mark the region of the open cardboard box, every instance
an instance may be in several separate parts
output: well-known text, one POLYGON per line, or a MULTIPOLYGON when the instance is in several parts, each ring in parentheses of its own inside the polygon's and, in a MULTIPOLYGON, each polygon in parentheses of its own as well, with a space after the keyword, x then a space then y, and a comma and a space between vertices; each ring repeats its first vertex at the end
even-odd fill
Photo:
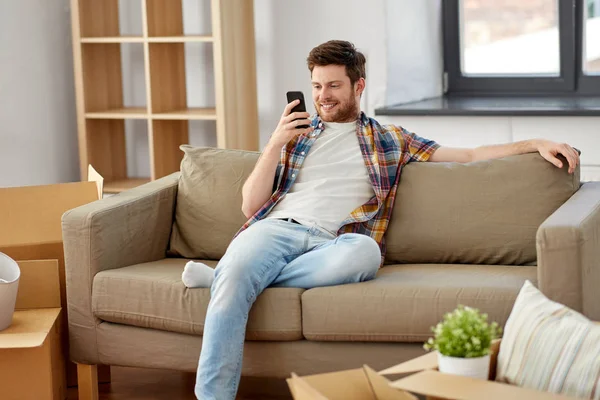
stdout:
POLYGON ((400 400, 417 399, 413 394, 425 395, 427 399, 485 400, 548 400, 571 399, 573 398, 519 387, 493 381, 495 377, 497 355, 500 347, 500 340, 493 343, 490 365, 490 380, 487 381, 440 373, 437 369, 437 354, 433 352, 378 372, 365 365, 362 369, 358 369, 300 377, 293 374, 287 381, 294 400, 400 400), (411 374, 393 382, 383 376, 411 374))
POLYGON ((102 197, 103 179, 90 165, 88 174, 90 181, 81 182, 36 186, 0 188, 0 252, 4 253, 16 261, 27 260, 40 260, 57 259, 59 264, 59 276, 61 304, 66 310, 66 299, 65 276, 61 218, 66 211, 97 200, 102 197))
POLYGON ((57 260, 18 261, 21 272, 15 313, 10 327, 0 332, 0 399, 63 400, 66 395, 65 364, 62 349, 60 319, 63 311, 60 307, 59 269, 57 260))
POLYGON ((362 368, 300 377, 294 374, 287 381, 294 400, 416 400, 416 397, 405 391, 395 389, 389 384, 392 383, 365 364, 362 368))
MULTIPOLYGON (((0 252, 4 253, 16 261, 37 260, 58 260, 59 290, 60 301, 58 306, 63 308, 60 321, 65 359, 68 360, 68 346, 67 313, 64 255, 62 236, 61 218, 66 211, 102 198, 103 186, 103 178, 89 165, 88 181, 80 182, 48 185, 5 188, 0 188, 0 252)), ((75 364, 67 363, 68 369, 68 382, 70 386, 77 384, 75 364)), ((38 291, 44 287, 44 282, 40 277, 36 283, 38 291)), ((22 290, 29 290, 20 283, 18 296, 22 295, 22 290)))

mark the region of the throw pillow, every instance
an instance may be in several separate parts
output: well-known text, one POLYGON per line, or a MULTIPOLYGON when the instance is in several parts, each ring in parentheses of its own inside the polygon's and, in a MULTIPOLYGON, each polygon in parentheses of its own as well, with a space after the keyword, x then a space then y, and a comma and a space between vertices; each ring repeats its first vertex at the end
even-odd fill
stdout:
POLYGON ((600 325, 594 323, 574 310, 548 299, 527 280, 519 293, 506 324, 498 356, 496 380, 524 387, 582 398, 593 399, 600 399, 600 325))
POLYGON ((181 174, 178 187, 175 215, 170 241, 169 254, 187 258, 219 260, 224 254, 232 238, 247 219, 241 211, 242 199, 242 186, 254 168, 259 156, 259 152, 226 149, 195 147, 183 145, 179 147, 185 152, 181 165, 181 174))

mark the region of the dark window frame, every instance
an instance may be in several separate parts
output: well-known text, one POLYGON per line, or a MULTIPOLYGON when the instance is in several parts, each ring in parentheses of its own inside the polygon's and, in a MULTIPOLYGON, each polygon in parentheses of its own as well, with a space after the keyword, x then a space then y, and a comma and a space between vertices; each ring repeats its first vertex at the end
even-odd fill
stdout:
POLYGON ((583 36, 583 14, 584 0, 558 0, 560 64, 560 76, 531 75, 527 76, 464 76, 461 71, 460 24, 459 16, 460 0, 443 0, 444 59, 445 81, 445 90, 447 94, 472 96, 485 95, 531 96, 536 95, 549 96, 592 95, 600 95, 600 76, 584 75, 582 68, 583 36))

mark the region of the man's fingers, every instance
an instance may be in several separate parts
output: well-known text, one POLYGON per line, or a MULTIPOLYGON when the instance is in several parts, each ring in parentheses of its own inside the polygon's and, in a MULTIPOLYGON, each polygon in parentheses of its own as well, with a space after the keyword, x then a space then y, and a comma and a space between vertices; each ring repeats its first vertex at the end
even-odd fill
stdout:
POLYGON ((577 151, 572 147, 569 148, 569 149, 574 158, 576 162, 576 165, 579 165, 580 163, 580 157, 577 151))
POLYGON ((297 99, 287 104, 282 115, 282 117, 288 116, 293 108, 294 107, 300 103, 300 101, 301 100, 297 99))
POLYGON ((567 151, 568 155, 569 165, 569 170, 571 173, 574 172, 575 169, 577 165, 577 158, 569 151, 567 151))
POLYGON ((569 164, 569 173, 573 173, 577 165, 577 158, 575 154, 574 155, 574 150, 568 145, 567 144, 563 144, 560 153, 564 155, 567 160, 569 164))
POLYGON ((309 133, 313 131, 315 129, 312 127, 308 127, 310 128, 301 129, 299 130, 301 134, 303 134, 304 135, 309 133))
POLYGON ((573 159, 571 154, 565 149, 559 149, 557 153, 557 154, 561 154, 566 160, 569 166, 569 172, 573 166, 573 159))
POLYGON ((562 168, 562 163, 554 154, 550 153, 548 153, 546 158, 553 164, 557 167, 560 168, 562 168))
POLYGON ((311 123, 312 122, 308 119, 299 119, 290 122, 286 124, 286 129, 294 129, 298 126, 303 125, 310 125, 311 123))
POLYGON ((284 123, 288 123, 296 119, 302 118, 306 118, 310 117, 310 114, 307 112, 295 112, 288 115, 283 118, 284 123))
POLYGON ((557 158, 556 157, 556 162, 553 163, 559 168, 562 168, 563 166, 562 162, 557 158))

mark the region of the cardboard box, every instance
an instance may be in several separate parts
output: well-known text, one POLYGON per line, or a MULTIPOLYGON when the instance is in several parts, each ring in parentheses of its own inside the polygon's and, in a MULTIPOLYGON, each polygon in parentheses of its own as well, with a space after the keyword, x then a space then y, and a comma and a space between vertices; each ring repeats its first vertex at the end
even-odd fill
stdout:
MULTIPOLYGON (((444 374, 437 371, 437 354, 433 352, 397 365, 379 372, 374 371, 366 365, 362 369, 299 377, 293 374, 291 378, 287 380, 294 399, 299 400, 379 400, 416 399, 413 394, 425 395, 427 399, 482 400, 546 400, 573 399, 569 397, 513 386, 508 384, 444 374), (388 380, 383 376, 411 374, 409 376, 393 381, 388 380), (388 389, 394 389, 399 397, 395 397, 388 389)), ((497 355, 500 341, 496 341, 493 346, 490 364, 490 378, 494 379, 497 355)))
POLYGON ((66 310, 66 297, 65 276, 61 218, 66 211, 97 200, 101 197, 103 179, 90 167, 90 176, 99 181, 91 181, 39 186, 31 186, 8 188, 0 188, 0 251, 17 261, 26 260, 46 260, 55 259, 59 261, 60 296, 62 305, 66 310))
POLYGON ((42 308, 61 308, 58 260, 34 260, 32 261, 23 261, 17 262, 21 271, 20 281, 15 308, 15 310, 26 310, 42 308))
MULTIPOLYGON (((50 185, 7 188, 0 188, 0 251, 17 261, 40 260, 58 260, 58 265, 60 306, 66 311, 61 313, 60 321, 65 359, 68 360, 68 334, 64 255, 62 237, 61 217, 66 211, 97 200, 102 197, 103 185, 103 179, 90 165, 88 175, 90 181, 50 185)), ((76 385, 76 365, 67 362, 69 385, 76 385)), ((44 280, 40 279, 30 285, 37 285, 25 290, 52 290, 44 287, 44 280)), ((19 292, 23 290, 20 283, 19 292)))
POLYGON ((362 367, 364 368, 300 377, 294 374, 287 381, 289 387, 294 399, 299 400, 416 400, 416 397, 404 391, 400 391, 391 387, 390 382, 385 378, 366 365, 362 367))
POLYGON ((519 387, 494 381, 496 374, 496 363, 501 341, 497 340, 493 343, 490 361, 490 372, 488 381, 441 373, 437 369, 438 365, 437 354, 433 352, 379 372, 382 375, 413 374, 401 379, 392 382, 391 386, 398 389, 427 396, 427 399, 440 399, 472 400, 484 398, 491 400, 509 399, 520 400, 546 400, 573 399, 571 397, 519 387))
POLYGON ((21 275, 16 307, 11 326, 0 332, 0 398, 8 400, 16 399, 23 400, 63 400, 66 396, 66 379, 61 337, 61 315, 59 285, 59 269, 57 260, 19 261, 21 275), (40 285, 42 278, 46 284, 40 285))

